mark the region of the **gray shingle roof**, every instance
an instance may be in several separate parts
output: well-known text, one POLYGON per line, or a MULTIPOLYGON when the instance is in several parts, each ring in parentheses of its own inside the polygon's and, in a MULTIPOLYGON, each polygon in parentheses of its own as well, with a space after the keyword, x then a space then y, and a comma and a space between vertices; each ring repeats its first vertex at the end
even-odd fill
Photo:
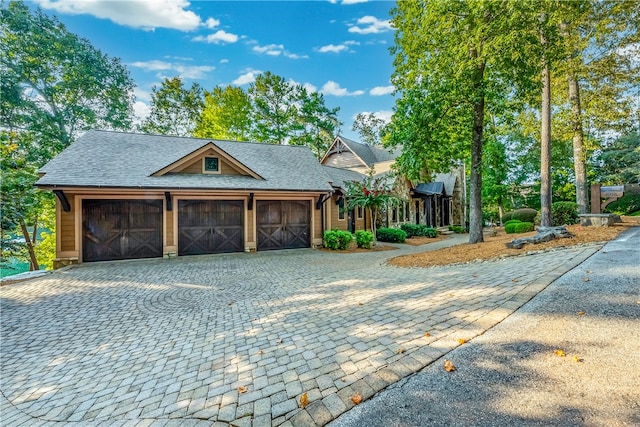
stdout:
POLYGON ((179 189, 287 190, 298 191, 331 191, 330 179, 311 151, 305 147, 263 144, 129 133, 93 130, 86 133, 42 168, 39 172, 46 173, 36 184, 43 187, 65 186, 133 188, 179 189), (161 176, 151 176, 156 172, 211 143, 265 179, 236 175, 194 174, 169 174, 161 176))
POLYGON ((361 181, 365 178, 364 174, 354 171, 346 169, 338 168, 327 166, 323 166, 332 183, 334 187, 345 189, 345 181, 361 181))
POLYGON ((375 163, 393 160, 397 157, 398 154, 395 149, 393 152, 380 148, 357 142, 339 135, 340 140, 369 166, 371 166, 375 163))

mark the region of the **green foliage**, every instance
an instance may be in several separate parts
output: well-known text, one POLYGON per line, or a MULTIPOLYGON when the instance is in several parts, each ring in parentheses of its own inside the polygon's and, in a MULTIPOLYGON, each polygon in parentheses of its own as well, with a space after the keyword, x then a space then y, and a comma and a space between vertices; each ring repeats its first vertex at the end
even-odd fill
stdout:
POLYGON ((450 227, 449 225, 449 230, 452 231, 457 234, 461 234, 465 231, 463 227, 458 225, 451 225, 450 227))
POLYGON ((358 132, 362 141, 363 142, 370 145, 379 145, 382 143, 382 139, 386 126, 386 122, 374 113, 358 113, 355 118, 351 130, 358 132))
POLYGON ((570 225, 575 224, 579 222, 578 211, 578 203, 572 202, 558 201, 560 202, 554 202, 551 207, 553 223, 556 225, 570 225))
POLYGON ((139 127, 142 132, 154 134, 182 136, 192 136, 204 105, 202 90, 198 83, 193 83, 190 89, 185 88, 180 77, 167 78, 162 82, 160 87, 153 86, 151 97, 151 111, 149 115, 139 127))
POLYGON ((407 236, 406 232, 401 229, 391 228, 379 228, 377 231, 377 239, 380 241, 396 243, 402 243, 406 241, 407 236))
POLYGON ((374 236, 372 232, 364 230, 358 230, 355 232, 355 236, 357 247, 361 248, 370 249, 372 246, 374 240, 374 236))
POLYGON ((210 138, 224 140, 249 141, 250 135, 253 108, 246 92, 240 87, 227 86, 223 88, 219 86, 215 86, 211 92, 205 91, 204 96, 204 107, 195 127, 194 136, 202 138, 210 138))
POLYGON ((512 219, 518 220, 524 222, 533 222, 538 212, 534 209, 528 208, 521 208, 523 209, 518 209, 514 211, 505 213, 503 216, 503 221, 507 222, 512 219))
POLYGON ((615 201, 611 203, 605 208, 605 212, 618 214, 619 215, 626 215, 640 210, 640 194, 628 194, 615 201))
POLYGON ((437 237, 438 233, 437 229, 420 224, 413 224, 407 223, 400 226, 401 230, 405 231, 407 238, 423 236, 433 238, 437 237))
POLYGON ((615 184, 640 183, 640 134, 634 133, 620 138, 604 148, 596 159, 597 169, 600 181, 604 184, 615 184))
POLYGON ((505 227, 510 224, 513 224, 522 222, 522 221, 514 219, 511 219, 509 220, 505 222, 504 221, 504 225, 505 227))
POLYGON ((505 224, 505 232, 508 234, 519 233, 523 233, 533 231, 535 228, 533 222, 522 222, 518 220, 511 220, 505 224))
POLYGON ((344 250, 348 248, 353 238, 352 234, 350 232, 341 230, 327 230, 324 234, 324 246, 329 249, 334 250, 344 250))

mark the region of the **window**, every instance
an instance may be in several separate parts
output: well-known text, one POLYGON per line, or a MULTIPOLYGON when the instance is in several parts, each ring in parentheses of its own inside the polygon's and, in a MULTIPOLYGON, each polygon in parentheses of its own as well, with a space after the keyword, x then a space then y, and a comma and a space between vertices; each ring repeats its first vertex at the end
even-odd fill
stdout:
POLYGON ((219 173, 219 159, 216 157, 204 157, 204 168, 203 168, 205 173, 219 173))
POLYGON ((405 207, 404 214, 405 214, 404 221, 409 221, 410 219, 410 206, 408 202, 405 203, 405 207))
POLYGON ((357 209, 357 217, 358 219, 362 219, 363 217, 363 208, 362 206, 358 206, 357 209))
POLYGON ((338 219, 341 220, 345 220, 344 197, 340 197, 338 205, 338 219))

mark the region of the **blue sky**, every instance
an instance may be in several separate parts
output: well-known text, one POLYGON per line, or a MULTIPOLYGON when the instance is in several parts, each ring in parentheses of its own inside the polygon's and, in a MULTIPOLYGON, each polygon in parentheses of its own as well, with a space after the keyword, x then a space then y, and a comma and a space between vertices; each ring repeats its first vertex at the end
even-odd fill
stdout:
POLYGON ((166 77, 181 76, 189 87, 195 80, 207 91, 218 85, 237 85, 246 89, 259 73, 268 71, 322 93, 328 107, 340 107, 339 117, 342 122, 342 134, 358 140, 357 134, 350 130, 356 113, 372 112, 388 120, 394 101, 390 79, 393 68, 389 48, 393 43, 393 30, 389 22, 389 11, 396 3, 388 1, 338 0, 334 1, 202 1, 172 0, 35 0, 27 3, 57 17, 72 32, 87 39, 105 54, 123 59, 136 83, 136 115, 143 116, 147 113, 151 89, 166 77))

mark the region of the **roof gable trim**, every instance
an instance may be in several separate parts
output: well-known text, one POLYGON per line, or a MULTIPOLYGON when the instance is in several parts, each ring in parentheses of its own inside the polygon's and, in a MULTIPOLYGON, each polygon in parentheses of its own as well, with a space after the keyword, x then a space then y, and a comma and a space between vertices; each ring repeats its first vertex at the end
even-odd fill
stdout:
POLYGON ((344 142, 340 136, 337 136, 334 141, 320 162, 322 164, 324 164, 326 159, 327 159, 332 155, 341 153, 347 151, 353 154, 365 167, 369 167, 369 165, 354 151, 344 142))
POLYGON ((239 161, 212 142, 208 142, 196 150, 186 155, 174 162, 151 174, 151 176, 162 176, 168 173, 179 171, 183 165, 184 166, 199 158, 203 158, 212 150, 221 158, 243 174, 259 180, 264 180, 264 178, 254 171, 239 161))

